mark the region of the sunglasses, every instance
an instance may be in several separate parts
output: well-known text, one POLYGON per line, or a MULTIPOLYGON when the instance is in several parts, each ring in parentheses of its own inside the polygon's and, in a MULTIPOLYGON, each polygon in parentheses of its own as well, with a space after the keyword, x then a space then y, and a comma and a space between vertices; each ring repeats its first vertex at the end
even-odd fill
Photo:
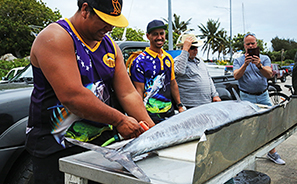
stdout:
POLYGON ((246 38, 248 36, 252 36, 256 37, 257 36, 253 33, 248 33, 243 37, 246 38))
POLYGON ((191 50, 197 49, 199 47, 191 46, 190 49, 191 50))

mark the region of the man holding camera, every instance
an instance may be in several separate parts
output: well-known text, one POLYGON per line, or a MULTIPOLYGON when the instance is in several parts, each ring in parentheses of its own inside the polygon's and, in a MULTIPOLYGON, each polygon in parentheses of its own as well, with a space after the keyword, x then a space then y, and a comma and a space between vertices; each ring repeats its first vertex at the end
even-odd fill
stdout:
MULTIPOLYGON (((269 96, 267 79, 271 78, 272 76, 271 62, 270 58, 266 55, 262 55, 255 49, 258 49, 257 44, 256 37, 254 33, 249 33, 244 36, 244 46, 246 53, 242 56, 234 60, 233 66, 234 74, 234 78, 238 81, 240 93, 240 98, 243 100, 249 101, 253 103, 267 105, 272 106, 269 96)), ((282 160, 274 148, 267 154, 268 158, 277 164, 285 164, 285 161, 282 160)))

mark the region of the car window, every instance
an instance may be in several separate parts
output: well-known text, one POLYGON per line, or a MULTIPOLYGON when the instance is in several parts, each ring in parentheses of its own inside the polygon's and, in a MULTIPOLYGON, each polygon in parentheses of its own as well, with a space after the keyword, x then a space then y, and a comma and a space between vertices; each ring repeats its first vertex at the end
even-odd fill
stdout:
POLYGON ((7 75, 7 79, 10 79, 14 77, 14 70, 10 71, 7 75))
POLYGON ((124 49, 122 52, 124 60, 124 63, 126 63, 128 59, 133 52, 142 51, 146 50, 144 49, 146 48, 139 49, 141 48, 127 48, 129 49, 124 49))
POLYGON ((233 71, 233 67, 226 67, 226 70, 229 71, 233 71))
POLYGON ((33 76, 32 67, 30 64, 28 65, 22 70, 21 70, 19 74, 18 74, 9 81, 11 82, 22 82, 26 80, 33 81, 33 76))
POLYGON ((20 73, 22 70, 17 70, 17 74, 16 75, 20 73))

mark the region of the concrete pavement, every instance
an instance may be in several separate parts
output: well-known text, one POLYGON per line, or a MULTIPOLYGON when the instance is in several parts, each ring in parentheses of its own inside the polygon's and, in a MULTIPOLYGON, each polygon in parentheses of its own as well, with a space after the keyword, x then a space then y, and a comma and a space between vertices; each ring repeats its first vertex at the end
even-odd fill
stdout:
MULTIPOLYGON (((257 171, 267 174, 271 179, 271 184, 297 184, 297 133, 295 133, 286 140, 276 147, 276 149, 279 154, 283 160, 285 160, 286 164, 284 165, 278 165, 271 161, 267 159, 266 155, 263 155, 263 157, 259 158, 256 163, 257 167, 257 171)), ((287 77, 287 79, 286 83, 276 83, 282 86, 285 84, 292 84, 292 79, 291 77, 287 77)), ((284 93, 285 93, 290 96, 290 94, 283 86, 282 88, 284 93)), ((297 108, 296 106, 296 110, 297 112, 297 108)))
POLYGON ((259 157, 256 163, 257 167, 257 171, 261 172, 268 175, 271 179, 271 184, 297 184, 297 145, 297 132, 290 137, 278 146, 276 148, 277 151, 283 160, 285 160, 286 164, 284 165, 278 165, 271 161, 267 159, 266 155, 262 155, 264 156, 260 158, 259 157))

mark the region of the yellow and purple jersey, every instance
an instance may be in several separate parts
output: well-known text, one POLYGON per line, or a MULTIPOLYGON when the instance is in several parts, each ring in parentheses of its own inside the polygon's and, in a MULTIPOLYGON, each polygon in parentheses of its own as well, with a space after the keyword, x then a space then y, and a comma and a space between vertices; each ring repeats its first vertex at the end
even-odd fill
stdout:
POLYGON ((166 113, 173 109, 171 101, 171 91, 170 84, 171 80, 175 79, 174 68, 174 62, 171 56, 162 49, 163 54, 161 55, 153 51, 149 48, 146 48, 145 51, 138 55, 138 56, 133 62, 130 70, 131 74, 131 80, 137 82, 144 83, 144 95, 143 93, 144 104, 149 114, 153 114, 166 113))

